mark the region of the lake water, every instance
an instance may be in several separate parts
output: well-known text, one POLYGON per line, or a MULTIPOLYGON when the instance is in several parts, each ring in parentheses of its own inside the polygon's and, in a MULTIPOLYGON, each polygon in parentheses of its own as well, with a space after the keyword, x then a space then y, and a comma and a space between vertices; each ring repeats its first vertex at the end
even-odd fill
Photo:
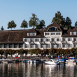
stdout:
POLYGON ((73 66, 67 66, 63 64, 61 65, 55 65, 57 66, 52 65, 38 64, 23 63, 13 63, 5 64, 1 63, 0 66, 0 77, 77 77, 77 65, 73 66))

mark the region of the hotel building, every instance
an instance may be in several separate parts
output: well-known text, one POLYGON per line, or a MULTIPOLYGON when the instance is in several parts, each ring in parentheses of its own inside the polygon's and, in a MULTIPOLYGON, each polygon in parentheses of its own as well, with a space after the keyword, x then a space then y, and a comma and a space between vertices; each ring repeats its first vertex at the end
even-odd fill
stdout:
POLYGON ((55 23, 54 23, 52 24, 51 24, 44 29, 34 29, 18 30, 12 30, 4 31, 0 31, 0 49, 12 49, 16 50, 21 49, 38 49, 36 48, 41 49, 49 49, 53 48, 58 49, 68 49, 77 48, 77 27, 70 27, 72 28, 68 30, 63 28, 62 26, 55 23))

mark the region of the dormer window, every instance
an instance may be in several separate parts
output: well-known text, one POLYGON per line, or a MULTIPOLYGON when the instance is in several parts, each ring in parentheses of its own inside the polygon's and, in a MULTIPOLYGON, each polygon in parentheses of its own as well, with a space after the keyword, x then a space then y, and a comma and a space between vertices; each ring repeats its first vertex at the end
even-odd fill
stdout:
POLYGON ((57 32, 56 35, 60 35, 60 32, 57 32))
POLYGON ((36 36, 36 33, 27 33, 27 36, 36 36))
POLYGON ((70 35, 77 35, 77 31, 75 32, 70 32, 70 35))
POLYGON ((54 31, 53 33, 52 31, 51 35, 55 35, 54 31))
POLYGON ((57 27, 52 27, 47 30, 49 31, 57 31, 58 30, 57 27))
POLYGON ((47 32, 45 32, 45 35, 49 35, 49 33, 47 32))

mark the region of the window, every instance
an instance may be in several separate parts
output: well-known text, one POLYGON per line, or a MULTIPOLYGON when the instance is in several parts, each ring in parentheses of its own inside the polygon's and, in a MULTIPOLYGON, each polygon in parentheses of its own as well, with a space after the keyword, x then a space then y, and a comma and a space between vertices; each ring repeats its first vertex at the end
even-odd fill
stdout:
POLYGON ((57 48, 61 47, 59 46, 61 45, 57 44, 57 48))
POLYGON ((9 48, 12 48, 12 44, 9 44, 9 48))
POLYGON ((36 33, 27 33, 27 36, 36 36, 36 33))
POLYGON ((57 41, 59 41, 59 38, 57 38, 57 41))
POLYGON ((27 44, 25 44, 25 48, 29 47, 27 45, 27 44))
POLYGON ((60 31, 59 33, 56 33, 56 35, 60 35, 60 31))
POLYGON ((2 44, 0 44, 0 48, 2 48, 2 44))
POLYGON ((30 33, 30 36, 36 36, 36 33, 30 33))
POLYGON ((44 40, 45 39, 41 38, 41 42, 44 42, 44 40))
POLYGON ((35 38, 35 42, 39 42, 39 41, 38 37, 36 40, 35 38))
POLYGON ((68 47, 71 47, 71 44, 68 44, 68 47))
POLYGON ((74 44, 74 48, 76 48, 77 46, 77 44, 74 44))
POLYGON ((27 33, 27 36, 30 36, 30 33, 27 33))
POLYGON ((51 27, 51 29, 50 27, 48 31, 57 31, 57 28, 55 27, 51 27))
POLYGON ((72 35, 74 35, 74 32, 72 32, 72 35))
POLYGON ((46 44, 46 48, 50 48, 50 44, 46 44))
POLYGON ((32 38, 31 37, 30 42, 33 42, 35 40, 32 38))
POLYGON ((26 37, 24 41, 27 42, 27 38, 26 37))
POLYGON ((30 48, 34 48, 34 44, 32 44, 31 43, 30 48))
POLYGON ((36 43, 35 48, 39 48, 39 47, 36 43))
POLYGON ((74 35, 76 35, 76 32, 73 32, 74 35))
POLYGON ((49 35, 49 33, 45 33, 45 35, 49 35))
POLYGON ((65 38, 63 38, 62 41, 65 41, 65 38))
POLYGON ((46 41, 50 41, 50 39, 46 39, 46 41))
POLYGON ((23 44, 19 44, 19 48, 22 48, 23 46, 23 44))
POLYGON ((77 31, 73 32, 70 32, 70 35, 77 35, 77 31))
POLYGON ((76 38, 73 38, 74 43, 76 40, 76 38))
POLYGON ((72 35, 72 32, 70 32, 70 35, 72 35))
POLYGON ((14 48, 17 48, 18 46, 18 44, 14 44, 14 48))
POLYGON ((4 48, 7 48, 7 44, 4 44, 4 48))
POLYGON ((44 44, 41 44, 41 48, 44 48, 44 44))
POLYGON ((63 44, 63 48, 65 48, 65 44, 63 44))
POLYGON ((51 33, 51 35, 55 35, 55 33, 51 33))
POLYGON ((71 38, 68 38, 68 41, 71 41, 71 38))
POLYGON ((52 44, 51 47, 54 48, 54 44, 52 44))
POLYGON ((54 39, 54 38, 52 38, 51 40, 53 43, 54 39))
POLYGON ((76 34, 77 36, 77 31, 76 34))

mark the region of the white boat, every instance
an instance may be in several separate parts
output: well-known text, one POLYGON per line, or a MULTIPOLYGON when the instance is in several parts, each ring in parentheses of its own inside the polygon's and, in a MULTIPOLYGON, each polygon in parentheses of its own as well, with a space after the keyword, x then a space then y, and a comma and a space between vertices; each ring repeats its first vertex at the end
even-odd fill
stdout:
POLYGON ((52 59, 51 59, 47 61, 45 61, 45 64, 54 65, 58 64, 52 59))
POLYGON ((74 60, 68 59, 70 60, 66 60, 66 65, 70 66, 75 65, 76 65, 76 62, 74 60))

